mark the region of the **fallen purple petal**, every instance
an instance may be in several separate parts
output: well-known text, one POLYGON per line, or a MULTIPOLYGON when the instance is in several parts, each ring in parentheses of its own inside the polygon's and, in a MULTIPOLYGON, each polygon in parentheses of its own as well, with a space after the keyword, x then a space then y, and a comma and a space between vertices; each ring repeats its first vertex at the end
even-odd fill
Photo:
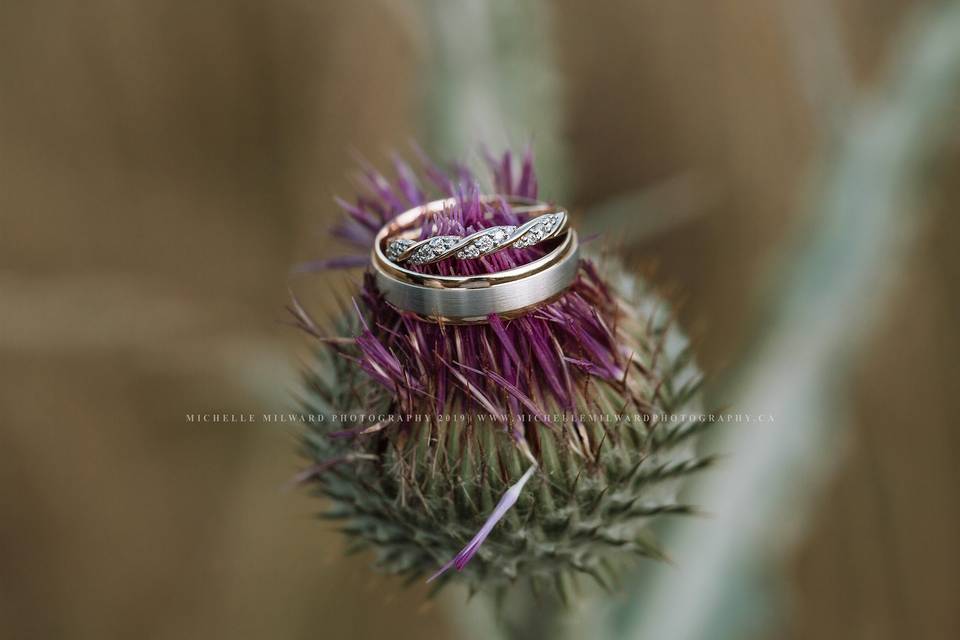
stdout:
POLYGON ((520 479, 505 492, 491 514, 477 533, 459 553, 445 564, 427 580, 428 584, 439 577, 452 567, 455 567, 457 571, 461 571, 470 561, 496 525, 513 506, 517 501, 524 486, 538 467, 534 464, 530 466, 520 479))

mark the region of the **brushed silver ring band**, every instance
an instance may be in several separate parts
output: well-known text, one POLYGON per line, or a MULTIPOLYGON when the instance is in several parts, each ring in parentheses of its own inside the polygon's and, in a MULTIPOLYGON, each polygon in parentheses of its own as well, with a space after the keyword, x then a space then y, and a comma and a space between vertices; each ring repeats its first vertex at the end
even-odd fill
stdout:
POLYGON ((579 245, 575 231, 568 229, 568 240, 546 257, 557 254, 549 265, 539 270, 516 279, 498 282, 486 276, 498 275, 471 276, 465 286, 454 287, 432 286, 408 282, 387 273, 379 261, 372 261, 377 285, 387 301, 399 309, 414 313, 426 320, 456 324, 472 324, 486 322, 490 313, 507 318, 519 316, 560 296, 575 280, 579 267, 579 245))

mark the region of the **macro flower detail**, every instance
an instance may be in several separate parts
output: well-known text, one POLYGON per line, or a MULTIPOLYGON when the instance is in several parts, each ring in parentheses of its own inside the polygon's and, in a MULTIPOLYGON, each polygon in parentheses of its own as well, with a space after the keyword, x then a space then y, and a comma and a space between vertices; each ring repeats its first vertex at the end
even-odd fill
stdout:
POLYGON ((449 568, 454 567, 461 571, 475 554, 497 524, 517 501, 524 486, 537 468, 536 464, 532 464, 517 483, 510 487, 499 501, 493 512, 478 532, 464 548, 427 580, 431 582, 446 572, 449 568))
MULTIPOLYGON (((685 337, 677 329, 669 309, 642 280, 626 273, 613 258, 582 259, 575 282, 558 298, 517 318, 505 319, 492 314, 484 324, 462 325, 430 322, 396 309, 383 298, 370 271, 365 272, 352 304, 343 304, 324 330, 294 298, 291 307, 295 322, 315 340, 314 355, 304 373, 303 410, 329 418, 306 425, 302 450, 310 465, 299 479, 332 502, 326 517, 341 520, 351 550, 373 548, 380 568, 415 580, 427 578, 442 586, 454 575, 476 590, 501 590, 520 580, 565 597, 576 575, 586 575, 608 588, 630 557, 664 557, 647 526, 654 515, 691 513, 692 508, 676 501, 681 480, 710 463, 694 454, 694 443, 707 424, 698 419, 700 377, 685 337)), ((543 256, 547 250, 538 241, 553 232, 559 218, 546 216, 513 245, 480 256, 527 221, 506 203, 507 196, 536 200, 539 188, 529 152, 518 164, 512 154, 487 159, 498 202, 491 202, 480 180, 462 166, 448 173, 424 158, 419 173, 397 159, 393 181, 368 167, 362 172, 366 191, 352 202, 338 201, 346 216, 332 232, 368 257, 376 231, 404 210, 437 198, 456 198, 456 206, 424 222, 419 238, 439 238, 418 248, 441 251, 448 238, 464 238, 486 229, 490 248, 475 241, 476 259, 410 260, 407 268, 436 275, 474 275, 509 269, 543 256)), ((311 265, 315 269, 357 265, 361 260, 338 258, 311 265)))

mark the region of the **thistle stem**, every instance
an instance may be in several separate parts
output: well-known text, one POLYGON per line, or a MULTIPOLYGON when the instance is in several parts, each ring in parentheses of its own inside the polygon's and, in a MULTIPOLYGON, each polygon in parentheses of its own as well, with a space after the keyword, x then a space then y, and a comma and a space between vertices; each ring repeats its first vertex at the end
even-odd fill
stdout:
POLYGON ((924 163, 950 139, 943 131, 956 121, 951 115, 960 86, 960 4, 944 2, 939 11, 926 13, 904 41, 887 90, 851 110, 814 210, 815 226, 777 287, 773 309, 736 381, 734 405, 777 416, 773 423, 728 430, 721 447, 737 456, 725 474, 716 474, 697 491, 695 500, 717 514, 708 527, 698 521, 673 531, 672 547, 682 562, 670 571, 661 571, 640 606, 623 607, 610 627, 610 637, 630 639, 665 638, 676 640, 739 638, 757 633, 749 624, 769 614, 769 573, 788 550, 800 517, 830 465, 827 453, 838 449, 844 426, 844 395, 852 358, 881 310, 894 269, 903 261, 918 218, 905 215, 924 163), (850 308, 858 310, 856 319, 849 318, 850 308))

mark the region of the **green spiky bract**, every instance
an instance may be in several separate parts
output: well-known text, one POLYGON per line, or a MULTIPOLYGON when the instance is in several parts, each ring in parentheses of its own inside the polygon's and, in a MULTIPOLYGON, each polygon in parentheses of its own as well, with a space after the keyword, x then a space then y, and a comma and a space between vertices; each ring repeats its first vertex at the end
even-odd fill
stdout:
MULTIPOLYGON (((568 599, 578 576, 587 576, 609 590, 616 584, 620 570, 634 558, 664 558, 663 552, 647 526, 655 516, 691 513, 691 507, 676 502, 680 482, 710 462, 693 454, 696 437, 709 423, 696 417, 701 409, 698 391, 701 378, 691 356, 688 342, 675 326, 667 306, 642 281, 606 261, 605 274, 613 302, 607 318, 626 361, 622 380, 611 380, 579 371, 573 373, 574 404, 583 421, 557 420, 570 414, 545 392, 535 398, 552 421, 528 418, 522 429, 524 444, 540 466, 515 505, 493 530, 470 563, 459 572, 449 572, 436 583, 437 588, 453 577, 465 581, 471 591, 502 593, 516 581, 528 581, 534 592, 568 599)), ((323 517, 341 521, 350 552, 373 548, 378 568, 416 581, 429 575, 461 549, 488 517, 500 497, 530 466, 513 429, 479 411, 453 384, 440 419, 432 398, 399 400, 397 393, 374 380, 362 366, 363 352, 353 340, 328 340, 317 347, 313 364, 306 373, 303 410, 324 419, 307 424, 302 450, 312 464, 301 478, 332 503, 323 517), (345 416, 367 416, 355 423, 345 416)), ((339 336, 358 336, 364 328, 351 308, 336 321, 339 336)))

